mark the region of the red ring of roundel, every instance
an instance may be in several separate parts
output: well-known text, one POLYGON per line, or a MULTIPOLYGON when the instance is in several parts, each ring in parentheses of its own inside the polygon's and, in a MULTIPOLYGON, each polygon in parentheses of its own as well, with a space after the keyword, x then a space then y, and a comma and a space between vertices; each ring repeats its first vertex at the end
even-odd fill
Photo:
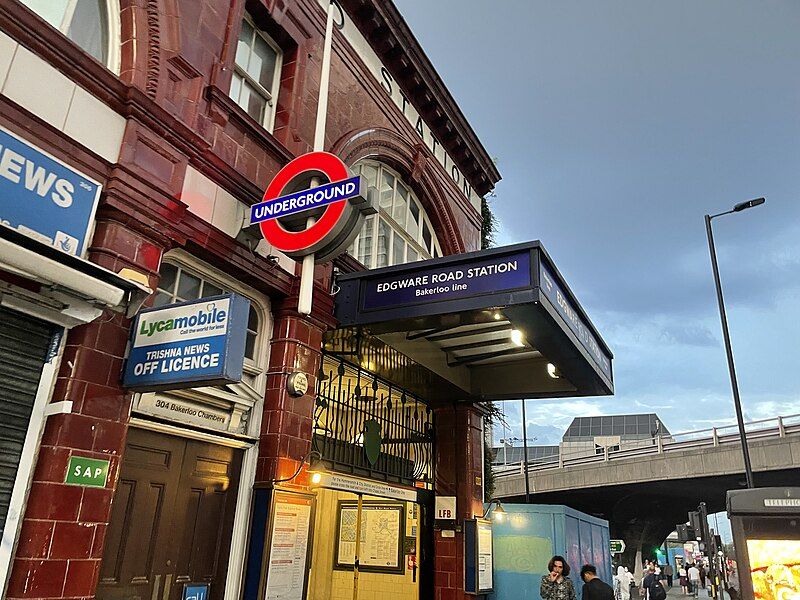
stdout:
MULTIPOLYGON (((319 242, 331 231, 342 216, 346 206, 346 199, 325 206, 323 215, 310 227, 300 232, 291 232, 284 229, 276 219, 261 222, 260 227, 263 237, 273 246, 281 251, 294 252, 307 248, 319 242)), ((294 159, 281 169, 273 179, 264 193, 263 201, 271 200, 279 197, 286 186, 296 177, 308 171, 322 171, 332 183, 348 178, 348 168, 338 157, 328 152, 317 151, 302 155, 294 159)))

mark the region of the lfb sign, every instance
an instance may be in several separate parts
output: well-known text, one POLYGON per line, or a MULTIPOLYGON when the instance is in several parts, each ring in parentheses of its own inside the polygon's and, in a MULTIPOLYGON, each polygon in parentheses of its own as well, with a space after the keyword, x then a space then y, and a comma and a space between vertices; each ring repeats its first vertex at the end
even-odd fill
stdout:
POLYGON ((238 382, 242 379, 249 306, 249 300, 235 294, 217 296, 140 311, 135 321, 123 381, 123 386, 139 391, 166 390, 238 382))
POLYGON ((376 212, 367 192, 365 181, 359 176, 352 176, 345 164, 333 154, 318 151, 305 154, 293 160, 279 171, 267 188, 262 201, 251 207, 250 224, 259 224, 263 237, 275 248, 297 260, 314 253, 316 262, 324 262, 335 257, 346 249, 358 233, 365 216, 376 212), (312 185, 312 180, 316 180, 316 185, 312 185))
POLYGON ((87 247, 101 188, 100 184, 78 171, 66 165, 8 130, 0 127, 0 223, 69 254, 82 256, 87 247))

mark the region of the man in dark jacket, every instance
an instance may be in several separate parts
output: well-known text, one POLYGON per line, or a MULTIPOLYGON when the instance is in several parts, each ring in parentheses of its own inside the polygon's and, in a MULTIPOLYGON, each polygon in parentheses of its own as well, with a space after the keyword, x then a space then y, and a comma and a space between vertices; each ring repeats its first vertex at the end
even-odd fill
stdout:
POLYGON ((614 593, 612 587, 598 578, 595 566, 587 564, 582 567, 580 573, 581 577, 584 582, 582 597, 583 600, 615 600, 614 593))

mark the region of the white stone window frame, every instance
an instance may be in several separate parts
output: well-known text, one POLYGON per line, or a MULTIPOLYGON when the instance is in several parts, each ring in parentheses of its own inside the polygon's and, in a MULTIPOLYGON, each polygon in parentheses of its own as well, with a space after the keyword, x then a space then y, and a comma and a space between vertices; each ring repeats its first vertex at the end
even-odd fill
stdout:
MULTIPOLYGON (((179 272, 185 272, 217 287, 226 292, 235 292, 249 299, 259 321, 259 329, 256 333, 253 357, 245 357, 243 370, 244 376, 242 383, 219 386, 201 387, 175 391, 170 393, 188 398, 196 398, 201 395, 208 401, 218 400, 239 403, 244 398, 251 406, 263 399, 266 387, 266 376, 269 354, 269 341, 272 331, 272 323, 269 300, 221 271, 199 260, 182 250, 173 250, 163 256, 161 269, 165 263, 178 267, 179 272)), ((254 429, 251 422, 248 431, 250 436, 258 437, 259 429, 254 429)), ((177 295, 172 299, 180 299, 177 295)), ((175 288, 177 292, 177 278, 175 288)))
MULTIPOLYGON (((263 115, 259 122, 267 131, 272 132, 274 127, 275 116, 277 112, 277 103, 281 80, 283 52, 280 46, 266 33, 257 26, 250 15, 246 12, 242 19, 241 23, 247 22, 253 28, 253 37, 249 47, 252 54, 256 36, 260 36, 276 53, 276 57, 272 89, 268 90, 259 82, 253 79, 246 70, 236 62, 236 54, 234 50, 234 72, 233 77, 239 77, 253 87, 257 93, 265 99, 266 106, 270 107, 269 115, 263 115)), ((249 115, 248 110, 239 104, 239 99, 232 96, 233 84, 232 79, 229 94, 236 104, 249 115)), ((235 40, 238 48, 238 34, 235 40)), ((244 86, 240 86, 240 94, 244 86)))
POLYGON ((376 182, 367 182, 378 187, 380 197, 380 184, 384 171, 396 179, 392 194, 391 206, 393 211, 398 193, 398 181, 408 192, 408 199, 405 210, 406 224, 411 216, 412 201, 418 207, 420 216, 418 230, 415 237, 392 216, 391 212, 382 207, 379 199, 378 214, 368 217, 364 226, 348 250, 349 254, 360 260, 361 250, 366 229, 371 226, 371 246, 369 255, 363 263, 368 269, 401 264, 443 256, 439 242, 433 225, 417 195, 398 172, 378 160, 368 159, 359 160, 351 169, 357 174, 362 174, 363 167, 367 165, 377 169, 376 182), (378 242, 379 228, 381 220, 389 226, 390 233, 387 243, 387 264, 378 266, 378 242), (394 261, 394 246, 395 236, 399 236, 405 244, 402 261, 394 261), (431 235, 430 247, 425 248, 423 232, 426 226, 431 235), (417 257, 409 259, 409 247, 417 252, 417 257))
MULTIPOLYGON (((105 8, 105 14, 107 30, 106 67, 118 76, 120 72, 121 52, 121 28, 120 5, 119 0, 106 0, 102 3, 105 8)), ((65 10, 61 23, 55 28, 66 37, 74 15, 75 10, 79 0, 64 0, 65 10)), ((22 3, 32 11, 37 12, 34 8, 29 6, 23 0, 22 3)), ((77 45, 73 40, 69 41, 77 45)))

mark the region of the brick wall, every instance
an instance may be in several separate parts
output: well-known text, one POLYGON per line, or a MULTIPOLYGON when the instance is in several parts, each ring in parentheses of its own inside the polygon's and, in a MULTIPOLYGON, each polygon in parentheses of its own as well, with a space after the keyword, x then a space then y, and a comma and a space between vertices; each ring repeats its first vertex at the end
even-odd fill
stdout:
MULTIPOLYGON (((435 491, 437 495, 457 496, 457 522, 483 515, 481 410, 475 406, 464 404, 436 409, 436 474, 435 491)), ((464 541, 462 532, 456 532, 453 538, 442 537, 442 531, 436 531, 434 542, 434 573, 435 600, 463 600, 472 596, 464 593, 464 541)))
MULTIPOLYGON (((6 598, 75 598, 92 596, 97 583, 106 529, 110 519, 111 507, 126 439, 130 396, 119 386, 130 321, 118 313, 107 311, 92 323, 69 330, 52 398, 52 402, 73 401, 72 413, 51 415, 46 421, 7 591, 6 598), (105 489, 64 484, 69 459, 72 455, 108 460, 110 464, 105 489)), ((161 249, 151 241, 113 222, 98 223, 92 250, 93 254, 103 250, 101 263, 113 261, 114 267, 131 266, 145 272, 157 270, 161 249)))

